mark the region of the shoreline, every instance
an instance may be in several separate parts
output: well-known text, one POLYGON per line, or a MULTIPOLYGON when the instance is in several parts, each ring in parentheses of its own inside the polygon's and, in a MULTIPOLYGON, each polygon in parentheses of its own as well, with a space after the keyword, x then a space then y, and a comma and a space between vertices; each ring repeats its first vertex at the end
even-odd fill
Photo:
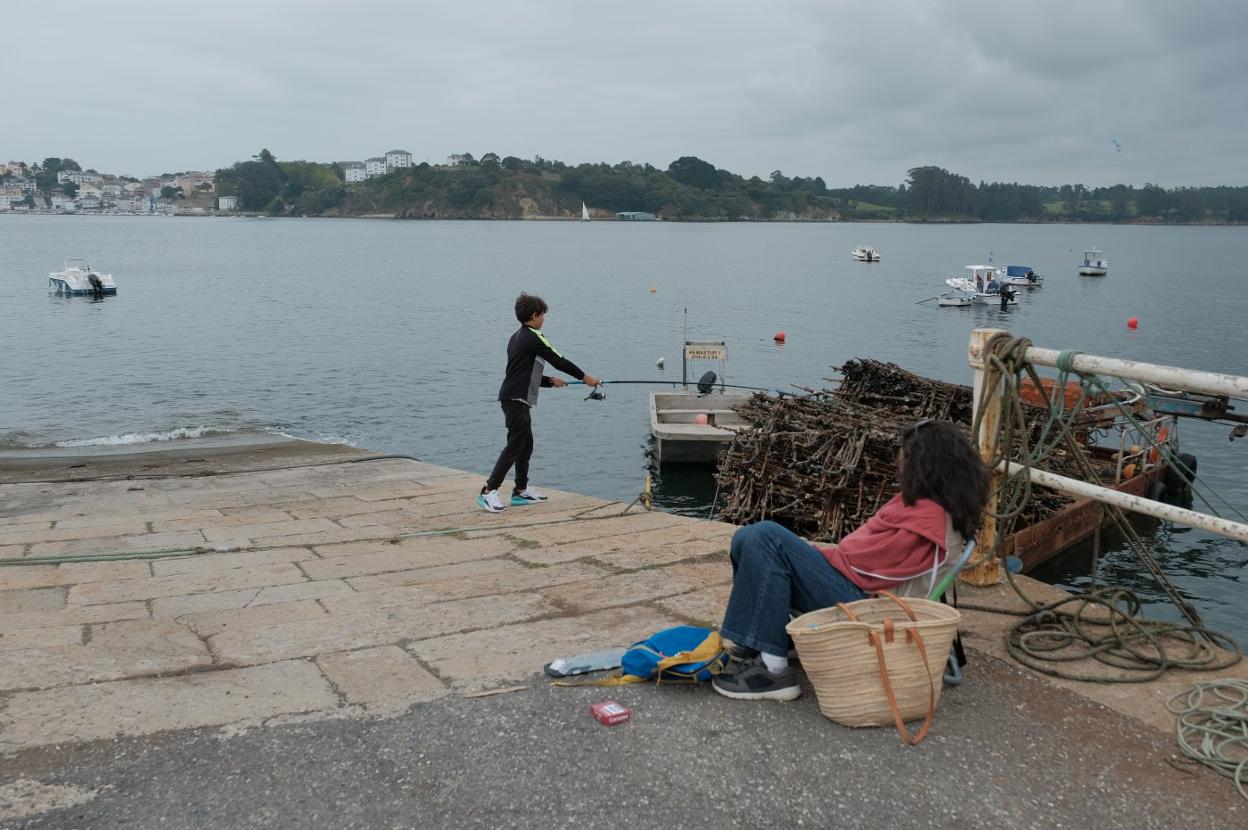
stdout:
MULTIPOLYGON (((1248 227, 1248 222, 1104 222, 1038 221, 992 222, 981 220, 944 219, 916 220, 894 219, 755 219, 741 220, 719 219, 660 219, 652 221, 631 221, 603 218, 592 222, 609 224, 648 225, 704 224, 725 225, 814 224, 825 225, 894 224, 907 225, 947 225, 954 226, 977 225, 1038 226, 1049 225, 1135 227, 1164 227, 1187 228, 1203 227, 1232 228, 1248 227)), ((578 216, 536 216, 512 218, 470 217, 402 217, 392 214, 365 214, 346 216, 317 215, 277 216, 261 213, 234 212, 222 214, 217 212, 198 214, 183 213, 149 214, 7 211, 0 216, 111 217, 123 218, 240 219, 304 220, 308 219, 337 220, 355 219, 424 222, 581 222, 578 216)))

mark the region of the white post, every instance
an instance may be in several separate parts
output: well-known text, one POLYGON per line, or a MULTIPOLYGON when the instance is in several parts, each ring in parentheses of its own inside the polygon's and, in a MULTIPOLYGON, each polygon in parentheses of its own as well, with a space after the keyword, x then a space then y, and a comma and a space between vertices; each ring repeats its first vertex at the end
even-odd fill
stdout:
MULTIPOLYGON (((977 329, 972 332, 968 350, 969 363, 974 372, 972 419, 985 406, 983 418, 981 422, 977 449, 986 464, 991 460, 993 444, 999 429, 1001 410, 1001 391, 999 382, 991 389, 984 389, 984 348, 989 340, 1004 330, 997 329, 977 329)), ((996 531, 996 521, 992 514, 996 511, 996 494, 1001 473, 993 469, 988 501, 977 538, 975 564, 964 569, 959 577, 967 584, 982 586, 993 585, 1000 581, 1002 575, 999 559, 993 555, 996 531)))

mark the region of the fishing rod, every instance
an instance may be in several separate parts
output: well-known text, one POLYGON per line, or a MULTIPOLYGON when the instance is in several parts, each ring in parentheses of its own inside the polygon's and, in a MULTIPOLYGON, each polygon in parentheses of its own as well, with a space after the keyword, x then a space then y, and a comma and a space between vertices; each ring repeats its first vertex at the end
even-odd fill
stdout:
MULTIPOLYGON (((742 385, 717 383, 713 380, 708 380, 704 378, 695 384, 700 395, 710 394, 715 387, 748 390, 775 394, 779 396, 791 395, 792 393, 777 389, 742 385)), ((654 380, 601 380, 599 385, 614 384, 668 385, 673 387, 682 385, 681 381, 662 379, 654 380)), ((586 399, 603 400, 606 395, 599 390, 595 388, 586 399)), ((567 381, 567 385, 583 385, 584 381, 567 381)))

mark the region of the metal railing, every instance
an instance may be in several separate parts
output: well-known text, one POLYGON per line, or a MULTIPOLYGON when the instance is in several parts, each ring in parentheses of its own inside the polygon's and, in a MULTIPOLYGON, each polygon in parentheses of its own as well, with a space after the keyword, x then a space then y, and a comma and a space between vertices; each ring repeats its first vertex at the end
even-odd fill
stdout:
MULTIPOLYGON (((1206 530, 1219 535, 1248 543, 1248 525, 1200 512, 1171 505, 1010 462, 1002 462, 993 472, 994 480, 985 520, 978 536, 979 550, 993 550, 997 525, 994 519, 996 483, 999 476, 1027 472, 1033 483, 1078 498, 1091 499, 1137 513, 1206 530)), ((1024 359, 1037 366, 1064 368, 1072 372, 1103 375, 1154 384, 1168 388, 1214 395, 1248 398, 1248 377, 1069 352, 1032 346, 1025 350, 1024 359)), ((978 448, 982 458, 990 459, 1000 422, 1004 384, 1000 382, 985 390, 986 346, 995 335, 1007 333, 998 329, 977 329, 972 332, 968 349, 969 363, 974 373, 973 390, 973 411, 977 413, 983 409, 978 448)), ((978 585, 996 584, 1000 577, 1000 560, 989 556, 964 573, 965 581, 978 585)))

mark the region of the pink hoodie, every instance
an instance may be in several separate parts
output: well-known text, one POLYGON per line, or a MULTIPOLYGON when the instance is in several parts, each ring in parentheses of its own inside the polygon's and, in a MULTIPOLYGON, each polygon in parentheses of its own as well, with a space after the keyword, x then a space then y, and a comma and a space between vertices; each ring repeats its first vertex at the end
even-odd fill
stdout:
POLYGON ((816 546, 833 566, 864 591, 869 592, 896 588, 903 582, 932 570, 935 556, 943 563, 947 555, 946 546, 947 517, 943 507, 930 499, 920 499, 912 506, 905 506, 900 494, 895 495, 863 525, 843 538, 837 546, 816 546))

